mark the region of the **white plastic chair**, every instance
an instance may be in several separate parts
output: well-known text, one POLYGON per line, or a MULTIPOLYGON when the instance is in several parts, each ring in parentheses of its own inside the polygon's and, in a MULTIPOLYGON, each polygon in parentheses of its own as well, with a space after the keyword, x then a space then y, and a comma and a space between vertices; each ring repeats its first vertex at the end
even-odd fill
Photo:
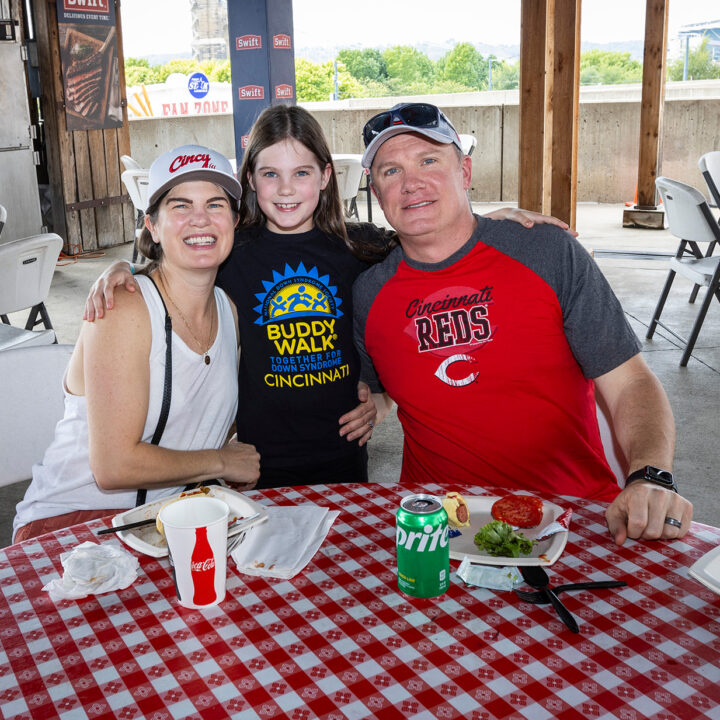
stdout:
POLYGON ((4 206, 0 205, 0 235, 2 232, 2 230, 7 219, 7 212, 4 206))
MULTIPOLYGON (((703 194, 689 185, 660 176, 655 180, 666 211, 670 232, 681 240, 675 255, 670 261, 670 269, 662 292, 646 335, 649 340, 659 325, 683 343, 685 347, 680 363, 683 367, 687 365, 713 296, 720 302, 720 256, 705 256, 700 250, 699 243, 708 243, 713 247, 720 239, 720 227, 711 212, 703 194), (687 341, 659 320, 677 272, 690 280, 696 285, 707 287, 706 295, 697 314, 690 336, 687 341)), ((696 299, 692 294, 690 302, 696 299)))
POLYGON ((54 330, 50 329, 35 331, 27 330, 15 327, 4 323, 0 323, 0 351, 25 347, 52 344, 56 342, 56 336, 54 330))
POLYGON ((468 156, 472 155, 477 144, 477 139, 475 135, 469 134, 458 134, 461 142, 463 153, 468 156))
POLYGON ((352 158, 333 158, 333 163, 337 179, 340 196, 343 203, 345 215, 349 217, 355 216, 359 221, 359 215, 357 207, 357 197, 363 174, 363 170, 360 157, 358 159, 352 158))
POLYGON ((3 410, 0 414, 0 486, 29 479, 32 474, 32 465, 40 461, 46 449, 53 439, 56 425, 63 415, 64 403, 62 380, 73 349, 73 345, 48 345, 35 347, 26 347, 0 352, 0 396, 3 400, 3 410))
POLYGON ((131 156, 127 155, 122 155, 121 160, 126 170, 135 170, 142 169, 139 163, 136 162, 131 156))
POLYGON ((28 237, 0 244, 0 319, 9 325, 7 314, 30 308, 30 313, 24 329, 31 330, 42 322, 47 329, 53 329, 44 303, 48 295, 56 264, 63 245, 62 239, 57 234, 47 233, 28 237))
POLYGON ((138 242, 144 226, 144 215, 147 208, 149 176, 149 170, 138 168, 136 169, 128 169, 121 174, 121 179, 127 189, 136 212, 136 222, 135 239, 133 248, 132 261, 134 263, 139 255, 138 242))
POLYGON ((713 202, 716 207, 720 207, 720 151, 712 151, 703 155, 698 162, 698 167, 703 175, 709 190, 713 202))

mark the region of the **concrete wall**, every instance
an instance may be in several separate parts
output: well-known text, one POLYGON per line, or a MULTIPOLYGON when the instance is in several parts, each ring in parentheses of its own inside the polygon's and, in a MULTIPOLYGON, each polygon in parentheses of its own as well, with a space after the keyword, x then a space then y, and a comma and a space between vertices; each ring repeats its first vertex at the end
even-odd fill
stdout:
MULTIPOLYGON (((637 179, 640 113, 640 86, 623 86, 611 88, 582 88, 579 114, 578 201, 621 202, 633 200, 637 179)), ((517 196, 518 150, 518 91, 503 91, 423 97, 443 108, 460 133, 475 134, 478 141, 473 156, 471 199, 475 201, 515 201, 517 196)), ((704 181, 697 167, 698 158, 707 151, 720 149, 720 81, 668 84, 664 116, 661 174, 693 185, 706 193, 704 181)), ((234 134, 231 114, 205 117, 135 120, 130 123, 132 155, 145 167, 160 153, 181 144, 190 142, 208 145, 234 158, 234 134)), ((361 133, 365 121, 375 113, 404 98, 382 98, 305 104, 321 124, 334 153, 359 153, 363 151, 361 133)))

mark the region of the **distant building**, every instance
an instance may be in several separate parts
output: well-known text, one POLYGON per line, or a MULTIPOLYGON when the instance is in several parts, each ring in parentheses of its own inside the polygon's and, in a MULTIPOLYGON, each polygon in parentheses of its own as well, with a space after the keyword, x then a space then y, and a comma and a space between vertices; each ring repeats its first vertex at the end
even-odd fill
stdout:
POLYGON ((213 60, 225 60, 229 58, 228 47, 228 31, 227 0, 190 0, 193 38, 192 45, 193 59, 198 61, 213 60))

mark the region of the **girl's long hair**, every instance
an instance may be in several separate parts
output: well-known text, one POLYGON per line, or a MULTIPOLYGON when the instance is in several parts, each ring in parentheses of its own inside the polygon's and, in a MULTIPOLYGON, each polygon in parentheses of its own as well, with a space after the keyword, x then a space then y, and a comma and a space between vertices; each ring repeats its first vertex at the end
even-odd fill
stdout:
POLYGON ((335 171, 330 151, 321 127, 315 118, 306 110, 300 107, 281 104, 269 107, 262 111, 251 130, 238 177, 242 187, 242 199, 240 213, 240 227, 265 225, 266 218, 257 201, 257 196, 247 177, 255 172, 259 153, 270 146, 288 139, 293 139, 305 146, 315 157, 321 171, 329 164, 332 169, 328 183, 320 192, 319 201, 313 213, 314 225, 323 232, 340 238, 354 251, 347 234, 335 171))

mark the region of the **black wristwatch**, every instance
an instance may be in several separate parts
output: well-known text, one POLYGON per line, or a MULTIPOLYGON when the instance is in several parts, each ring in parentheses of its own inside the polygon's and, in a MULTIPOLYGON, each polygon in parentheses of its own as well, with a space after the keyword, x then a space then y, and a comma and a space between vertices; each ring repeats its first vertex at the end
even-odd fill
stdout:
POLYGON ((635 481, 640 480, 644 480, 655 484, 678 493, 677 486, 672 472, 648 465, 635 471, 628 476, 626 480, 626 486, 635 481))

